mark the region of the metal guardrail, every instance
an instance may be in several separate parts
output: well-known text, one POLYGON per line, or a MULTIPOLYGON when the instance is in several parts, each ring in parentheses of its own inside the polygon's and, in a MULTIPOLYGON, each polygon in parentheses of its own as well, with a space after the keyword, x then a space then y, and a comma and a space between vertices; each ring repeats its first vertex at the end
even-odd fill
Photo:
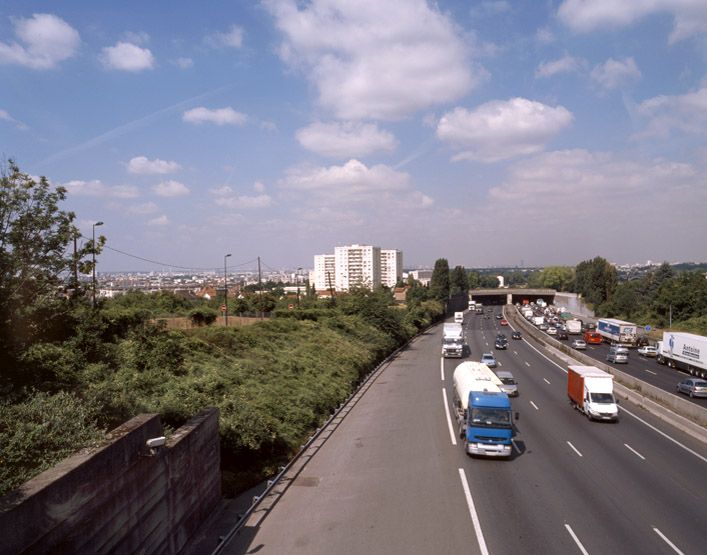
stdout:
POLYGON ((348 406, 377 376, 402 350, 409 346, 412 341, 442 321, 440 320, 423 329, 403 345, 391 353, 363 378, 359 385, 338 407, 332 414, 301 447, 297 454, 284 466, 279 468, 278 474, 268 481, 266 489, 258 496, 254 496, 250 507, 241 515, 236 523, 225 536, 219 538, 219 542, 216 548, 212 551, 210 555, 219 555, 235 535, 240 531, 264 498, 268 496, 279 482, 328 427, 333 423, 348 406))
POLYGON ((656 416, 677 426, 704 442, 707 442, 707 409, 686 400, 632 376, 576 350, 544 333, 531 324, 521 315, 515 306, 512 310, 506 310, 506 317, 511 319, 515 325, 521 328, 536 340, 584 364, 595 366, 608 372, 615 376, 617 384, 625 389, 624 395, 656 416))

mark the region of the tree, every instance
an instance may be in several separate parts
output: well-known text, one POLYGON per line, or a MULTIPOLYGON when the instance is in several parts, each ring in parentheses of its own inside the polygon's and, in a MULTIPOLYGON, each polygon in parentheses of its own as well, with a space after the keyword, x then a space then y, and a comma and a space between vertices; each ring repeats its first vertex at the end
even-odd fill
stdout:
POLYGON ((618 281, 616 269, 606 260, 601 257, 595 257, 593 260, 580 262, 575 269, 575 290, 583 296, 587 302, 596 307, 611 299, 613 293, 618 281))
POLYGON ((571 267, 559 266, 550 266, 543 269, 540 273, 539 279, 541 287, 554 289, 558 291, 567 291, 571 286, 574 280, 574 272, 571 267))
POLYGON ((52 188, 46 178, 42 177, 37 181, 27 174, 22 172, 12 160, 0 172, 0 367, 13 367, 22 351, 37 340, 60 333, 66 322, 64 314, 71 308, 65 297, 66 287, 65 278, 71 276, 74 270, 90 271, 92 262, 83 260, 94 252, 98 253, 105 240, 102 236, 97 242, 87 241, 74 255, 69 248, 70 243, 81 235, 73 224, 75 213, 59 210, 59 204, 66 199, 66 189, 62 187, 52 188))
POLYGON ((430 285, 430 289, 432 297, 445 303, 448 300, 450 291, 450 274, 448 260, 440 257, 435 263, 434 269, 431 278, 430 285))
POLYGON ((466 271, 462 266, 457 266, 450 272, 450 288, 452 294, 459 293, 468 293, 469 288, 469 284, 466 271))

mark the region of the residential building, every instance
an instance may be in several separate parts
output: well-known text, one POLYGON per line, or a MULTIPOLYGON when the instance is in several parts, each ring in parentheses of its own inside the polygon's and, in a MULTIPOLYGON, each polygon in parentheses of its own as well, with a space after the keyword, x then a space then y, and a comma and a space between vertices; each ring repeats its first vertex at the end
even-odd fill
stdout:
POLYGON ((402 266, 403 262, 402 251, 394 249, 381 249, 381 284, 390 288, 394 288, 398 282, 402 279, 402 266))
POLYGON ((335 248, 335 265, 336 269, 335 286, 337 291, 346 291, 355 286, 364 286, 372 289, 381 286, 381 248, 375 246, 354 244, 335 248))
POLYGON ((317 291, 323 291, 335 287, 335 277, 336 273, 335 262, 335 255, 332 254, 314 255, 314 268, 313 272, 310 276, 310 280, 317 291))

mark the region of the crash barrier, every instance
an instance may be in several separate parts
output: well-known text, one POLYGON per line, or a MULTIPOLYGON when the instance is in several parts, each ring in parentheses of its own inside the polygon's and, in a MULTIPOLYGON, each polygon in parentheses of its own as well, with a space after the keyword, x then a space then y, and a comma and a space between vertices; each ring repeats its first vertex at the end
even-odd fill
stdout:
MULTIPOLYGON (((505 310, 506 318, 510 320, 516 328, 531 336, 534 340, 561 352, 584 365, 591 365, 606 371, 614 375, 616 384, 623 386, 621 393, 624 397, 641 406, 659 418, 679 427, 694 437, 707 443, 707 409, 671 393, 638 379, 572 348, 568 344, 555 339, 537 328, 526 320, 514 305, 506 305, 505 310)), ((676 384, 679 380, 679 376, 676 372, 676 384)))
POLYGON ((118 553, 178 553, 219 502, 221 493, 218 409, 211 408, 197 415, 165 439, 159 415, 142 413, 108 434, 108 443, 91 452, 75 454, 22 485, 19 489, 0 499, 0 553, 69 553, 73 554, 118 553))

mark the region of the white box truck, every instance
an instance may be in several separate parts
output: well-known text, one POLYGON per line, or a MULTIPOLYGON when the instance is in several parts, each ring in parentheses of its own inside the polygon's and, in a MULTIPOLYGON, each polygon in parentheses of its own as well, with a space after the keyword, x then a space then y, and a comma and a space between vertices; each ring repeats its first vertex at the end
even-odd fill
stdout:
POLYGON ((568 366, 568 379, 567 392, 571 405, 592 420, 618 421, 618 406, 613 394, 613 375, 593 366, 573 366, 568 366))
POLYGON ((577 319, 566 320, 567 333, 570 335, 581 335, 582 331, 582 321, 577 319))
POLYGON ((667 332, 663 333, 663 340, 657 343, 657 362, 702 378, 707 380, 707 337, 694 334, 679 332, 667 332))
POLYGON ((447 358, 452 357, 461 358, 464 353, 464 338, 462 325, 458 323, 444 323, 443 326, 442 351, 442 357, 447 358))
POLYGON ((544 316, 534 316, 532 320, 532 323, 536 326, 538 326, 544 323, 545 319, 544 316))
POLYGON ((464 312, 462 311, 458 311, 454 313, 454 322, 456 323, 463 324, 464 318, 464 312))

